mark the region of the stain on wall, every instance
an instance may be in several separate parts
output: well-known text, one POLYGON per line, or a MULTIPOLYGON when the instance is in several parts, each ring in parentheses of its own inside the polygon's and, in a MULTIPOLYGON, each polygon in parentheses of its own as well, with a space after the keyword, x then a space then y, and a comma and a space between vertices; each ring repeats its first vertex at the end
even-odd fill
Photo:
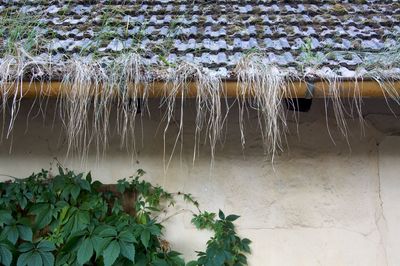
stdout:
MULTIPOLYGON (((219 209, 242 216, 237 222, 240 234, 253 240, 252 253, 249 260, 252 265, 399 265, 400 199, 399 159, 400 155, 400 124, 387 108, 383 100, 366 100, 364 109, 366 121, 363 132, 357 120, 348 119, 348 139, 344 138, 334 124, 332 114, 325 115, 323 101, 315 101, 310 112, 294 117, 290 114, 286 148, 275 158, 273 163, 265 156, 257 126, 257 115, 250 110, 246 127, 246 146, 243 151, 240 142, 239 126, 234 109, 228 118, 224 141, 218 147, 212 166, 208 144, 202 144, 196 160, 192 161, 194 133, 194 112, 189 110, 195 106, 187 103, 185 114, 183 144, 179 146, 166 172, 163 168, 172 148, 177 127, 172 124, 166 143, 166 158, 164 158, 162 131, 159 126, 163 112, 155 102, 149 102, 152 117, 143 116, 142 122, 143 138, 139 136, 136 156, 121 150, 117 136, 111 137, 108 152, 100 160, 93 151, 84 161, 74 158, 65 158, 65 139, 61 131, 62 124, 57 118, 53 120, 54 102, 49 103, 45 120, 35 107, 27 120, 31 102, 27 101, 22 104, 12 137, 0 144, 0 174, 21 177, 55 164, 54 156, 67 167, 82 170, 92 170, 93 176, 105 183, 113 183, 118 179, 131 175, 139 168, 145 169, 147 180, 163 185, 170 191, 184 191, 195 195, 204 209, 215 211, 219 209)), ((187 259, 195 257, 194 250, 202 250, 210 233, 196 231, 190 223, 190 212, 185 204, 179 203, 174 210, 183 212, 168 220, 165 235, 175 249, 182 251, 187 259)))

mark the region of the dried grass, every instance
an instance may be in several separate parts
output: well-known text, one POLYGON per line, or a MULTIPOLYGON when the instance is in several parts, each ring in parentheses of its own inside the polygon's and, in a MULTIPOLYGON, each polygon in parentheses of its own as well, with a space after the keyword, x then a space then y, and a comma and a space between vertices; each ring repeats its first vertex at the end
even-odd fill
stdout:
MULTIPOLYGON (((72 58, 54 67, 51 61, 32 56, 22 49, 17 49, 18 53, 13 56, 6 56, 0 59, 0 83, 2 122, 1 139, 10 138, 23 96, 22 84, 28 78, 32 81, 40 80, 39 95, 47 95, 49 87, 44 82, 53 78, 52 73, 61 68, 63 76, 60 93, 58 97, 58 113, 64 126, 67 140, 67 154, 85 159, 93 146, 98 156, 103 155, 107 149, 110 135, 114 133, 110 126, 112 110, 117 110, 116 121, 116 132, 121 140, 121 146, 133 154, 137 151, 136 139, 138 135, 137 124, 139 106, 135 99, 141 98, 144 110, 147 106, 147 100, 151 84, 154 80, 154 68, 157 68, 157 76, 166 82, 160 107, 165 109, 163 120, 164 158, 164 165, 167 170, 179 145, 182 154, 185 105, 185 99, 190 91, 189 82, 194 82, 197 88, 195 96, 196 115, 194 132, 193 163, 198 156, 202 140, 210 145, 211 162, 213 162, 218 143, 222 138, 225 122, 230 108, 226 100, 223 80, 214 72, 192 63, 180 62, 166 66, 148 66, 141 55, 134 53, 123 54, 113 60, 95 59, 88 57, 72 58), (172 123, 177 123, 177 130, 171 149, 167 151, 167 134, 172 123)), ((285 97, 296 99, 297 95, 290 95, 292 82, 303 79, 266 61, 263 53, 253 53, 245 56, 237 65, 235 72, 237 76, 237 103, 239 107, 239 124, 242 148, 246 146, 245 114, 251 110, 256 110, 259 127, 266 153, 274 160, 275 156, 284 149, 287 126, 287 113, 282 102, 285 97)), ((381 86, 388 104, 390 99, 400 105, 400 96, 394 86, 394 82, 400 79, 399 73, 388 71, 388 67, 375 67, 367 72, 357 73, 354 91, 350 98, 350 109, 344 102, 341 77, 334 73, 316 69, 306 74, 327 81, 329 88, 325 98, 326 117, 328 132, 330 127, 328 123, 328 111, 332 110, 338 127, 344 138, 348 136, 348 117, 357 117, 363 126, 362 101, 361 92, 358 81, 368 78, 374 79, 381 86)), ((39 100, 41 112, 45 114, 46 104, 39 100)))
POLYGON ((240 61, 236 68, 238 83, 239 119, 242 146, 245 147, 244 113, 248 107, 257 110, 259 124, 263 141, 267 154, 271 155, 273 159, 277 151, 283 150, 282 138, 287 128, 286 118, 286 114, 284 110, 282 101, 285 96, 290 93, 288 80, 290 76, 281 70, 276 66, 265 62, 264 57, 260 54, 249 54, 240 61), (249 94, 253 97, 248 98, 249 94))

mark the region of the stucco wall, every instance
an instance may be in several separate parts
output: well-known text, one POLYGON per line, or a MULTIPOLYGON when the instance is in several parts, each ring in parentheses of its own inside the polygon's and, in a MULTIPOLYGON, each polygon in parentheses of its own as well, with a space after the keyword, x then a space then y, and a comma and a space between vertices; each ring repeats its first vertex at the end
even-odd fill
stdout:
MULTIPOLYGON (((138 147, 138 156, 131 156, 120 150, 118 138, 111 139, 109 151, 104 159, 97 161, 93 153, 85 162, 63 157, 65 153, 65 139, 60 132, 61 122, 50 117, 54 103, 50 102, 46 121, 35 108, 27 121, 31 101, 23 103, 12 137, 0 145, 0 173, 21 177, 43 168, 48 168, 55 157, 67 167, 84 170, 91 169, 94 176, 107 184, 134 173, 136 169, 143 168, 147 173, 146 178, 166 187, 170 191, 185 191, 197 197, 203 209, 217 211, 220 207, 227 213, 234 213, 242 216, 237 222, 240 234, 253 240, 250 265, 400 265, 400 162, 400 123, 388 111, 383 101, 366 101, 365 117, 366 121, 364 134, 357 121, 348 121, 349 140, 342 138, 329 114, 330 132, 334 141, 330 137, 327 129, 323 102, 314 102, 311 112, 299 116, 298 128, 294 118, 289 119, 288 148, 276 157, 273 165, 264 155, 257 126, 257 115, 251 112, 246 127, 247 144, 245 150, 241 150, 239 133, 235 107, 231 112, 227 123, 226 140, 217 150, 213 167, 210 167, 209 151, 206 144, 202 149, 197 160, 192 163, 194 106, 188 102, 185 114, 184 144, 180 153, 180 145, 166 173, 164 171, 162 130, 158 128, 163 112, 158 110, 156 104, 151 102, 152 116, 143 118, 143 147, 138 147)), ((196 255, 193 251, 203 249, 209 233, 196 231, 190 223, 190 213, 184 212, 168 221, 166 238, 171 241, 172 247, 183 252, 188 259, 196 255)), ((171 123, 171 136, 177 131, 177 127, 171 123)), ((169 150, 174 139, 170 137, 166 141, 169 150)), ((177 209, 186 207, 182 204, 178 204, 177 209)))

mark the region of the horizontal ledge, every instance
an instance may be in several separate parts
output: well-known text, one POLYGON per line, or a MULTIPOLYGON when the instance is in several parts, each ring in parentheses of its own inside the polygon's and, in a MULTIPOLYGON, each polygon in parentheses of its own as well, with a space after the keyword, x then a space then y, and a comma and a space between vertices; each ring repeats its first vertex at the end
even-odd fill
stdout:
MULTIPOLYGON (((375 97, 396 96, 400 95, 400 81, 395 81, 383 83, 379 83, 375 81, 369 80, 367 81, 339 81, 333 85, 327 81, 319 81, 308 83, 301 81, 287 83, 285 90, 285 97, 294 98, 300 98, 305 97, 307 91, 307 87, 313 88, 312 97, 317 98, 342 97, 375 97), (306 84, 313 84, 313 86, 309 86, 306 84), (338 91, 332 88, 338 88, 338 91)), ((69 94, 71 90, 71 86, 67 84, 57 81, 52 82, 33 82, 11 83, 0 87, 0 95, 6 90, 8 95, 14 95, 16 94, 29 98, 41 96, 56 97, 69 94)), ((168 96, 173 86, 171 83, 157 82, 146 84, 136 85, 137 91, 136 95, 142 96, 144 91, 147 87, 147 98, 154 98, 168 96)), ((241 84, 235 81, 223 81, 222 88, 221 97, 230 97, 244 96, 239 93, 239 88, 241 84)), ((193 98, 197 96, 197 86, 196 82, 188 82, 185 91, 185 97, 189 98, 193 98)), ((251 97, 254 93, 254 89, 250 90, 246 90, 245 97, 251 97)), ((134 85, 129 88, 132 93, 129 95, 133 95, 134 85)), ((97 89, 101 94, 101 87, 97 89)), ((87 94, 87 90, 81 94, 87 94)), ((93 96, 95 90, 93 88, 93 96)), ((179 97, 182 94, 178 93, 179 97)))

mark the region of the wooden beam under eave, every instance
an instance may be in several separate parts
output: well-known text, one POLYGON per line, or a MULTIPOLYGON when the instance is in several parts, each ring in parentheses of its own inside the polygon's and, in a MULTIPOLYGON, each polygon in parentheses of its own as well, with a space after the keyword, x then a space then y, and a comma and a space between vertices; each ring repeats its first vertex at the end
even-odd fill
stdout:
MULTIPOLYGON (((10 84, 6 87, 10 96, 16 93, 25 97, 30 98, 39 96, 56 97, 61 95, 67 95, 71 88, 67 85, 57 82, 23 82, 22 85, 18 84, 10 84)), ((377 81, 342 81, 336 85, 340 90, 340 97, 344 98, 357 96, 366 97, 381 97, 388 96, 377 81)), ((147 85, 148 93, 148 98, 156 98, 168 95, 168 90, 172 90, 172 84, 161 82, 155 82, 147 85)), ((333 96, 331 86, 327 81, 317 81, 312 84, 314 84, 313 98, 324 98, 333 96)), ((289 93, 287 93, 287 97, 296 97, 301 98, 305 96, 307 89, 307 83, 303 81, 293 82, 288 84, 289 93)), ((235 81, 227 81, 222 83, 223 91, 220 96, 233 97, 237 97, 238 93, 238 83, 235 81)), ((190 82, 185 93, 185 97, 190 98, 196 97, 197 93, 196 82, 190 82)), ((385 83, 386 87, 391 89, 393 95, 400 95, 400 80, 395 82, 385 83)), ((142 95, 145 87, 144 85, 139 85, 139 95, 142 95)), ((246 96, 250 97, 252 93, 250 92, 246 96)))

